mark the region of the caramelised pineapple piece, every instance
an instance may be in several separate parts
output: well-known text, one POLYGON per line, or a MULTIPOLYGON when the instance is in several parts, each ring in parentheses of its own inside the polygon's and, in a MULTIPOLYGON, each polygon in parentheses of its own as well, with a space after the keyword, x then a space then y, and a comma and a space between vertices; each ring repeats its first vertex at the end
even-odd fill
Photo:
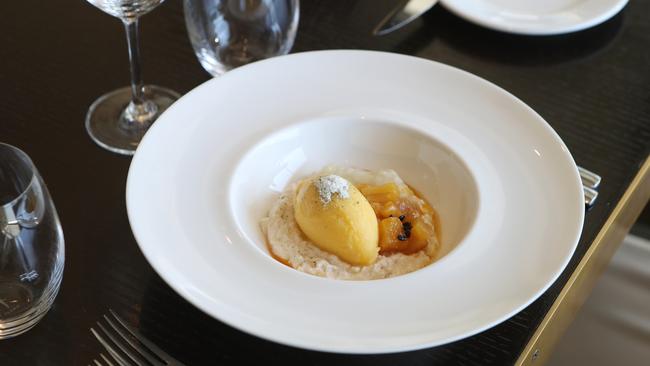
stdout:
POLYGON ((426 247, 430 239, 433 235, 433 228, 431 227, 422 220, 416 220, 412 225, 410 230, 410 234, 408 240, 408 248, 404 252, 408 254, 416 252, 426 247))
POLYGON ((375 210, 376 214, 380 217, 383 218, 394 217, 398 217, 403 214, 399 204, 391 201, 384 204, 378 209, 380 210, 375 210))
POLYGON ((397 253, 412 254, 423 249, 428 245, 429 241, 435 234, 434 229, 431 223, 433 210, 426 202, 421 199, 408 187, 403 187, 400 195, 400 188, 394 183, 390 183, 379 186, 365 185, 357 185, 363 195, 367 198, 379 221, 379 240, 380 254, 397 253))
POLYGON ((432 229, 424 221, 418 220, 413 223, 406 221, 404 216, 398 217, 391 217, 383 219, 379 222, 379 245, 381 254, 400 252, 406 254, 411 254, 419 251, 425 248, 428 244, 429 239, 433 234, 432 229))
POLYGON ((403 225, 401 220, 397 217, 389 217, 381 220, 379 223, 379 242, 380 252, 383 253, 400 251, 404 244, 397 238, 403 233, 403 225))
POLYGON ((381 203, 392 202, 396 202, 399 198, 399 189, 395 183, 389 183, 379 186, 373 186, 367 185, 360 188, 361 193, 365 196, 368 201, 373 202, 381 203))

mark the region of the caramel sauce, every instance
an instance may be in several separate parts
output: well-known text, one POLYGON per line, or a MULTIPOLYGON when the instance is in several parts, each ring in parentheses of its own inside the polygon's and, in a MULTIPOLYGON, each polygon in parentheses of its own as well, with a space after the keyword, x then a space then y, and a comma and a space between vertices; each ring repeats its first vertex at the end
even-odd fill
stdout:
POLYGON ((286 266, 293 268, 289 262, 285 259, 276 254, 273 250, 268 240, 268 238, 266 238, 265 243, 269 253, 270 254, 272 258, 285 265, 286 266))

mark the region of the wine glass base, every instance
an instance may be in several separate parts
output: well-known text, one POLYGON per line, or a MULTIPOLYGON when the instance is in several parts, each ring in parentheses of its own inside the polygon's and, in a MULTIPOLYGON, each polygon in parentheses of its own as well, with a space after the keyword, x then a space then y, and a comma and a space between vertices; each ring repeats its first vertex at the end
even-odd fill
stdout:
POLYGON ((123 113, 132 99, 131 87, 126 87, 110 92, 98 98, 90 107, 87 113, 85 122, 86 130, 95 143, 109 151, 125 155, 133 155, 142 138, 156 118, 181 96, 177 93, 167 88, 152 85, 148 85, 143 88, 145 100, 153 102, 157 108, 156 114, 146 123, 134 123, 126 120, 123 113))

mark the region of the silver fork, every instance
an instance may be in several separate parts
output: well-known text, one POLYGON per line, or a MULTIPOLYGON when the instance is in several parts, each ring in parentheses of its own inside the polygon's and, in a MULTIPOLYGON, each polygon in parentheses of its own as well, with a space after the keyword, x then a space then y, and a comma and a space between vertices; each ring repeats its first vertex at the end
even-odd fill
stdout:
POLYGON ((598 192, 596 190, 600 184, 601 180, 602 180, 600 176, 582 167, 578 167, 579 172, 583 186, 584 197, 587 208, 591 207, 595 202, 598 196, 598 192))
MULTIPOLYGON (((98 331, 91 327, 90 330, 106 350, 113 360, 101 353, 99 355, 106 365, 111 366, 117 365, 122 366, 130 366, 134 365, 141 366, 147 365, 160 366, 186 366, 169 355, 153 343, 140 334, 132 327, 122 320, 116 313, 109 309, 109 315, 103 315, 104 324, 101 320, 97 322, 98 331)), ((94 359, 93 361, 94 365, 99 366, 105 365, 100 360, 94 359)))

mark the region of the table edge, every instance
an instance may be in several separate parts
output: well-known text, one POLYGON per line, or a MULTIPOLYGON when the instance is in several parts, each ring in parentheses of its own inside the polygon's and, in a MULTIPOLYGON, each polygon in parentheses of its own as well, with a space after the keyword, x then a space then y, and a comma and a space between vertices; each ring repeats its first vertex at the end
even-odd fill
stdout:
POLYGON ((554 347, 573 320, 615 252, 650 198, 650 156, 648 156, 601 229, 549 310, 515 363, 516 366, 543 365, 550 357, 554 347))

